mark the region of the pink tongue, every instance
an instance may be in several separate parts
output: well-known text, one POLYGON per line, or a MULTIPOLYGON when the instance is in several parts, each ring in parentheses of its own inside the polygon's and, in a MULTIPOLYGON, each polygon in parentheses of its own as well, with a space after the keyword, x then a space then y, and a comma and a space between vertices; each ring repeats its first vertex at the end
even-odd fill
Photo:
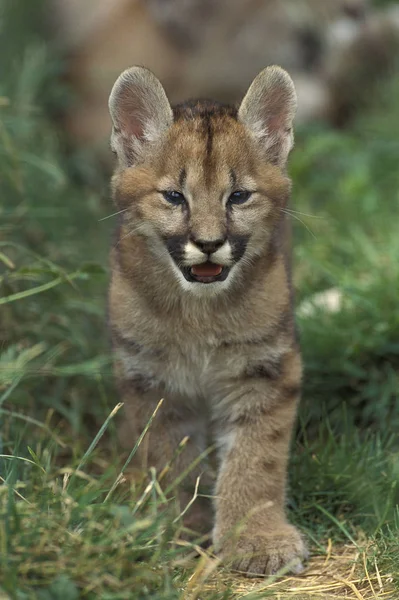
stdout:
POLYGON ((196 276, 201 277, 212 277, 216 276, 220 274, 222 270, 222 266, 208 262, 202 264, 196 265, 191 268, 192 273, 196 276))

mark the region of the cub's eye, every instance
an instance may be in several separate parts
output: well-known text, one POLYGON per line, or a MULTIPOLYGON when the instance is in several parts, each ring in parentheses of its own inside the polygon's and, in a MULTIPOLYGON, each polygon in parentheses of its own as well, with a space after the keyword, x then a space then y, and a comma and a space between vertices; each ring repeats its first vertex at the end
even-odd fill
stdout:
POLYGON ((171 190, 173 191, 165 191, 161 192, 166 200, 170 203, 176 206, 183 205, 186 201, 184 196, 182 193, 175 191, 171 190))
POLYGON ((231 204, 242 204, 246 202, 250 197, 253 193, 249 191, 237 190, 230 195, 228 199, 228 203, 231 204))

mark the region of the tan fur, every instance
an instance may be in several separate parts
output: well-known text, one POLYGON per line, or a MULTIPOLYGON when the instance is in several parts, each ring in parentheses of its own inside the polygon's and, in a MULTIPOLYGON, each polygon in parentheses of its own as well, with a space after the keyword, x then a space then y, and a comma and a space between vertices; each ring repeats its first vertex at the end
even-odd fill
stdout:
MULTIPOLYGON (((151 73, 136 66, 117 80, 111 95, 110 105, 114 128, 112 140, 120 161, 113 179, 114 198, 121 218, 111 256, 112 277, 109 294, 109 314, 117 380, 125 404, 126 416, 122 434, 127 447, 133 445, 162 396, 166 400, 150 428, 149 441, 142 447, 138 458, 144 468, 155 466, 159 473, 173 455, 180 441, 189 435, 188 445, 169 472, 170 481, 188 467, 212 442, 217 445, 218 471, 215 490, 213 544, 226 563, 248 574, 271 574, 286 566, 298 571, 307 553, 299 532, 287 522, 285 514, 286 472, 290 440, 301 383, 301 361, 294 328, 289 260, 286 248, 286 212, 291 185, 284 168, 292 140, 292 124, 296 106, 295 91, 288 75, 276 66, 266 69, 255 79, 239 110, 201 103, 176 108, 172 124, 163 91, 151 73), (231 269, 226 280, 207 283, 187 280, 182 271, 209 260, 231 269), (162 190, 178 190, 187 200, 177 207, 165 199, 162 190), (237 190, 252 190, 252 196, 243 204, 231 204, 230 195, 237 190), (221 240, 222 246, 208 255, 201 250, 200 241, 221 240), (152 122, 151 139, 144 133, 152 122)), ((186 501, 195 480, 206 467, 206 461, 196 467, 183 483, 186 501)), ((197 513, 190 524, 199 528, 204 517, 197 513)))

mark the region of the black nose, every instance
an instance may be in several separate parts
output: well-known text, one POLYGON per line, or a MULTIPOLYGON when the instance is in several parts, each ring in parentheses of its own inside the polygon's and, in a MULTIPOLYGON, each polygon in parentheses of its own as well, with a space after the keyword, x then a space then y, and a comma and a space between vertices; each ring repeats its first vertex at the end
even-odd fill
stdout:
POLYGON ((221 238, 214 240, 206 240, 193 238, 192 240, 195 244, 203 253, 207 254, 211 254, 217 251, 224 243, 226 238, 221 238))

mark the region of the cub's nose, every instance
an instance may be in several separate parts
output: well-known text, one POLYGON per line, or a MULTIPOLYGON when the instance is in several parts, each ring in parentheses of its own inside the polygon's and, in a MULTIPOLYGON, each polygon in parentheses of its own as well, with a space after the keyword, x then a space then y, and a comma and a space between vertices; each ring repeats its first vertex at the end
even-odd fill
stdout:
POLYGON ((192 238, 193 243, 205 254, 211 254, 217 251, 225 242, 227 238, 221 238, 214 240, 205 240, 196 238, 192 238))

